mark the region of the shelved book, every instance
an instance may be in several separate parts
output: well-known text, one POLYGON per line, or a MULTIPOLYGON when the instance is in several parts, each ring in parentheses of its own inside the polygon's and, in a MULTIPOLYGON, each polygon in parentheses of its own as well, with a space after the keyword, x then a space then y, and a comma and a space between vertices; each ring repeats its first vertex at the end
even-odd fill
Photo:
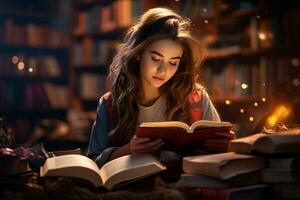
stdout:
POLYGON ((202 147, 207 139, 218 138, 232 138, 233 134, 229 131, 233 129, 233 125, 229 122, 221 122, 205 120, 200 120, 195 122, 190 126, 185 123, 178 121, 156 122, 146 122, 137 127, 136 132, 137 137, 148 137, 152 139, 156 139, 160 138, 161 139, 176 149, 183 149, 187 147, 197 146, 202 147))
POLYGON ((276 133, 268 134, 263 133, 259 133, 245 137, 233 140, 229 144, 229 150, 238 153, 245 153, 258 152, 268 154, 273 154, 296 153, 300 153, 300 130, 299 128, 293 129, 276 133))
POLYGON ((156 174, 166 169, 166 167, 159 161, 156 158, 149 154, 127 155, 113 160, 107 163, 99 169, 96 163, 88 157, 81 155, 69 154, 71 155, 65 155, 48 158, 40 170, 40 176, 43 177, 49 176, 62 177, 69 177, 82 179, 91 183, 96 187, 104 187, 108 189, 113 189, 129 183, 151 175, 156 174))

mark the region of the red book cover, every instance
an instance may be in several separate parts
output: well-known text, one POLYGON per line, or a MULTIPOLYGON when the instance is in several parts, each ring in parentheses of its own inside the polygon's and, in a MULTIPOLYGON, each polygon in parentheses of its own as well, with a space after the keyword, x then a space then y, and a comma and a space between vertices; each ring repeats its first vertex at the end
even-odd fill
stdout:
POLYGON ((137 127, 136 132, 137 137, 148 137, 152 139, 161 139, 176 149, 185 149, 188 147, 192 147, 196 146, 198 147, 202 147, 206 140, 209 139, 219 137, 232 137, 230 131, 233 125, 228 122, 208 122, 204 120, 200 120, 189 127, 188 125, 184 125, 184 123, 180 122, 160 122, 144 123, 137 127), (205 123, 209 123, 209 125, 204 125, 205 123))

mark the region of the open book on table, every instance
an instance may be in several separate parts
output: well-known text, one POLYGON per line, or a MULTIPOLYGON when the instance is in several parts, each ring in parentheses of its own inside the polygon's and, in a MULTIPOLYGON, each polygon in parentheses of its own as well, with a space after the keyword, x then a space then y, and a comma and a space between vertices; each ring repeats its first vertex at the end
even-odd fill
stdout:
POLYGON ((42 177, 46 176, 69 177, 78 178, 83 179, 90 182, 96 187, 104 187, 108 189, 112 189, 132 181, 140 179, 144 177, 152 175, 160 172, 166 169, 166 167, 152 155, 148 154, 128 155, 120 157, 111 161, 107 163, 99 169, 96 163, 88 157, 81 155, 69 154, 71 155, 65 155, 48 158, 44 164, 40 169, 40 176, 42 177))
POLYGON ((200 120, 195 122, 190 126, 183 122, 177 121, 155 122, 146 122, 137 127, 136 132, 137 137, 148 137, 152 139, 157 139, 159 138, 172 145, 180 149, 192 145, 197 144, 201 145, 208 139, 219 137, 228 137, 232 138, 233 134, 229 132, 233 128, 233 124, 229 122, 223 122, 204 120, 200 120))

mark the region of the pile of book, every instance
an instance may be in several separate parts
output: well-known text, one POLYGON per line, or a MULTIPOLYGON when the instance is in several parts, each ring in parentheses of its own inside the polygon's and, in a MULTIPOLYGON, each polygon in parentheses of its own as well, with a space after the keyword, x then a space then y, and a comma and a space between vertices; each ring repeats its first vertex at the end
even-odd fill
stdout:
POLYGON ((300 129, 270 134, 260 133, 231 141, 229 145, 229 152, 209 155, 200 155, 184 157, 183 162, 183 173, 180 179, 176 184, 177 188, 199 197, 199 199, 226 199, 230 200, 237 199, 300 199, 300 161, 300 129))

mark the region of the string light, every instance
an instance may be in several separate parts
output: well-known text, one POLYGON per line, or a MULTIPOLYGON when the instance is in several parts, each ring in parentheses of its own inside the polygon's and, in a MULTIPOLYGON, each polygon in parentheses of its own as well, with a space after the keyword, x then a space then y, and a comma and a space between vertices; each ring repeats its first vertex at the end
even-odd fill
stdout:
POLYGON ((298 59, 297 58, 293 58, 291 62, 293 66, 296 66, 294 67, 299 66, 299 64, 300 64, 298 59))
POLYGON ((259 19, 261 18, 260 15, 256 15, 256 18, 259 19))
POLYGON ((33 68, 31 67, 29 67, 28 70, 31 74, 33 72, 33 68))
POLYGON ((208 20, 206 18, 204 21, 205 24, 208 24, 208 20))
POLYGON ((249 121, 253 122, 254 121, 254 117, 252 116, 250 116, 249 119, 249 121))
POLYGON ((266 87, 266 83, 262 83, 262 86, 265 87, 266 87))
POLYGON ((263 96, 261 100, 263 101, 261 102, 266 102, 266 98, 264 97, 263 96))
POLYGON ((207 8, 203 8, 202 10, 205 14, 207 12, 207 8))
POLYGON ((258 102, 254 102, 254 106, 257 107, 258 107, 258 102))
POLYGON ((260 40, 266 40, 266 38, 267 38, 265 33, 261 32, 258 34, 260 40))
POLYGON ((244 83, 242 83, 241 86, 242 89, 247 89, 248 87, 248 85, 244 83))
POLYGON ((231 105, 231 101, 230 100, 226 100, 225 103, 227 105, 231 105))
POLYGON ((298 86, 300 85, 300 83, 299 79, 295 78, 294 80, 293 78, 293 85, 298 86))
POLYGON ((240 113, 244 113, 245 112, 243 108, 241 108, 240 111, 240 113))
POLYGON ((16 56, 13 56, 12 58, 12 62, 13 64, 17 64, 19 60, 20 59, 16 56))
POLYGON ((23 62, 19 62, 17 66, 18 70, 22 70, 26 67, 25 66, 23 62))

